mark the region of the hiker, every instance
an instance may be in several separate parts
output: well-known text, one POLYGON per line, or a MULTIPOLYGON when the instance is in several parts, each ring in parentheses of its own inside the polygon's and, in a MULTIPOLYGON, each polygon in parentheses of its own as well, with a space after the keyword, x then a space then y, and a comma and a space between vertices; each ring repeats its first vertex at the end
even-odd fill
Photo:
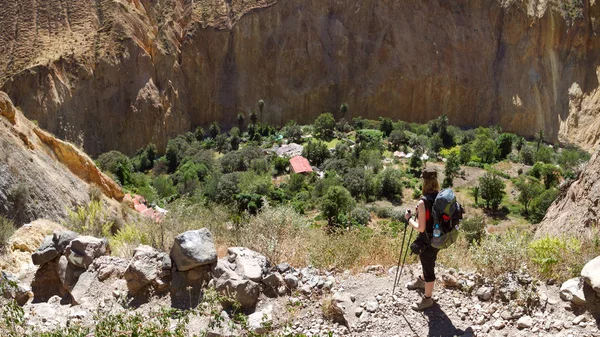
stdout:
POLYGON ((420 233, 416 241, 411 246, 411 250, 419 255, 422 267, 423 275, 418 277, 416 280, 407 284, 407 288, 411 290, 424 289, 424 295, 421 300, 412 306, 413 310, 420 311, 430 307, 434 304, 432 296, 433 292, 435 278, 435 263, 437 256, 439 250, 428 244, 429 240, 427 234, 432 235, 433 231, 433 219, 431 216, 431 207, 440 189, 439 183, 437 179, 437 172, 432 168, 426 168, 422 173, 423 183, 422 191, 423 195, 417 206, 417 216, 416 220, 411 218, 411 213, 407 212, 405 215, 409 225, 413 226, 420 233), (429 201, 426 204, 425 200, 429 201))

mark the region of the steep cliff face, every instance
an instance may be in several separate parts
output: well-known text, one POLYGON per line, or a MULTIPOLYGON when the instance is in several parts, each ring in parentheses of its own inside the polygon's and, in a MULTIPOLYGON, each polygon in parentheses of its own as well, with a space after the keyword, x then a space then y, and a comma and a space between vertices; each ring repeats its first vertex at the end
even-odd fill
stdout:
POLYGON ((0 84, 29 117, 59 137, 81 144, 92 156, 114 148, 130 154, 151 141, 164 148, 167 138, 216 120, 225 125, 234 125, 237 113, 254 109, 259 98, 267 102, 260 120, 280 125, 291 119, 304 123, 325 111, 337 112, 340 103, 347 102, 351 106, 346 118, 387 116, 422 123, 445 112, 453 123, 465 126, 500 124, 504 129, 530 137, 542 128, 551 140, 571 141, 592 149, 599 141, 597 112, 600 106, 598 76, 600 35, 596 18, 600 17, 600 5, 586 0, 583 7, 564 11, 561 2, 480 0, 470 1, 423 1, 216 0, 212 1, 158 0, 98 0, 94 2, 12 1, 0 9, 0 41, 8 53, 0 53, 0 84))
POLYGON ((600 221, 600 148, 595 153, 582 172, 579 179, 572 184, 564 194, 555 201, 549 209, 543 221, 540 223, 536 232, 536 237, 541 237, 549 235, 574 234, 580 236, 598 235, 600 221))
POLYGON ((89 157, 69 143, 56 139, 27 119, 14 106, 6 94, 0 91, 0 215, 13 219, 18 224, 29 222, 39 218, 63 219, 66 214, 66 210, 87 203, 89 199, 88 191, 91 183, 98 186, 107 197, 117 200, 123 200, 123 194, 121 188, 97 168, 89 157))

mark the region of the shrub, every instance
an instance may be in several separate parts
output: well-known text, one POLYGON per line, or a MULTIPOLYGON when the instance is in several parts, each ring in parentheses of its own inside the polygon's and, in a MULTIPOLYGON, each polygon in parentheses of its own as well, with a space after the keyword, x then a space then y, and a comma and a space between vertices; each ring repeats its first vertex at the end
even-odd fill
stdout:
POLYGON ((393 130, 389 136, 388 140, 390 144, 390 149, 393 151, 397 151, 400 147, 401 145, 406 144, 408 143, 408 139, 404 131, 402 130, 393 130))
POLYGON ((177 191, 173 184, 172 180, 169 176, 161 175, 154 178, 152 185, 156 191, 158 198, 165 199, 173 197, 177 195, 177 191))
POLYGON ((315 141, 311 140, 308 144, 305 145, 302 154, 306 158, 307 158, 312 165, 319 166, 323 164, 326 159, 330 157, 330 153, 325 143, 321 141, 315 141))
POLYGON ((362 207, 357 207, 353 209, 350 215, 351 219, 352 222, 357 224, 360 225, 367 225, 371 219, 371 217, 370 213, 366 208, 362 207))
POLYGON ((485 236, 486 232, 486 225, 484 220, 482 216, 469 217, 471 218, 464 219, 460 225, 460 231, 466 239, 469 244, 479 244, 485 236))
POLYGON ((233 199, 236 194, 240 193, 240 189, 238 186, 238 175, 234 173, 231 173, 222 175, 218 182, 215 199, 218 201, 225 204, 229 204, 233 202, 233 199))
POLYGON ((288 171, 289 165, 289 158, 287 157, 278 157, 278 156, 272 159, 274 160, 272 161, 275 174, 276 175, 280 175, 284 174, 288 171))
POLYGON ((396 169, 388 168, 381 172, 378 178, 380 182, 381 190, 381 196, 391 201, 401 202, 402 198, 402 173, 396 169))
POLYGON ((111 249, 111 253, 115 256, 126 258, 132 258, 135 249, 141 244, 146 245, 151 244, 139 225, 129 224, 125 224, 122 228, 118 230, 114 236, 109 237, 109 241, 111 249))
POLYGON ((390 136, 390 135, 393 130, 393 123, 391 119, 389 118, 385 118, 381 117, 379 118, 380 122, 380 126, 379 129, 384 135, 386 137, 390 136))
POLYGON ((527 260, 527 248, 528 236, 513 230, 508 232, 502 236, 492 235, 486 237, 482 240, 480 245, 472 247, 473 251, 473 261, 479 272, 488 277, 495 277, 508 272, 513 272, 520 269, 527 260))
POLYGON ((443 188, 452 187, 453 185, 453 180, 459 172, 460 168, 460 161, 459 157, 455 152, 451 152, 448 156, 446 161, 444 174, 445 176, 442 186, 443 188))
POLYGON ((496 143, 492 139, 487 136, 483 134, 478 134, 474 142, 472 147, 476 155, 481 159, 483 163, 493 163, 495 160, 496 147, 496 143))
POLYGON ((16 230, 14 223, 10 220, 2 216, 0 216, 0 252, 3 251, 8 241, 12 235, 16 230))
POLYGON ((555 154, 548 146, 541 146, 537 152, 535 154, 535 161, 538 162, 548 163, 549 164, 554 162, 554 158, 555 154))
POLYGON ((535 162, 535 153, 534 149, 530 146, 524 146, 521 150, 519 154, 519 156, 520 162, 526 165, 533 165, 535 162))
POLYGON ((191 143, 183 134, 173 139, 170 139, 167 144, 165 156, 167 161, 168 171, 170 173, 174 173, 184 157, 187 150, 191 143))
POLYGON ((154 167, 154 162, 157 156, 157 146, 151 143, 145 147, 138 150, 135 157, 131 161, 135 163, 133 168, 137 171, 146 172, 154 167))
POLYGON ((503 133, 498 137, 497 142, 498 159, 501 160, 505 159, 511 152, 512 151, 512 147, 513 139, 514 135, 509 133, 503 133))
POLYGON ((321 210, 323 214, 327 219, 330 226, 337 225, 343 225, 340 221, 340 216, 349 212, 355 206, 355 201, 348 190, 340 186, 332 186, 326 192, 321 201, 321 210))
POLYGON ((344 175, 344 179, 343 183, 345 187, 349 190, 352 196, 356 198, 362 198, 367 188, 366 183, 366 170, 362 167, 356 167, 348 170, 348 172, 344 175))
POLYGON ((497 210, 505 194, 505 184, 498 175, 494 172, 487 172, 485 175, 479 178, 480 193, 481 197, 486 203, 486 207, 495 210, 497 210))
POLYGON ((102 201, 91 201, 87 206, 78 206, 75 211, 67 210, 67 215, 68 215, 65 226, 66 227, 74 231, 83 235, 89 235, 97 237, 107 237, 118 230, 110 217, 109 211, 103 207, 102 201))
POLYGON ((288 124, 285 134, 289 141, 289 142, 294 143, 298 143, 302 142, 302 137, 303 133, 302 128, 298 125, 294 123, 295 124, 289 125, 288 124))
POLYGON ((533 200, 531 203, 530 216, 530 220, 533 223, 537 223, 541 222, 545 215, 547 210, 557 197, 559 192, 556 188, 552 188, 547 190, 546 190, 535 198, 533 200))
POLYGON ((327 171, 332 171, 337 173, 341 175, 343 175, 347 172, 350 167, 350 163, 348 160, 344 159, 330 158, 325 161, 324 166, 324 170, 327 171))
POLYGON ((539 274, 547 278, 563 279, 578 276, 580 269, 575 269, 571 266, 558 262, 570 256, 576 256, 580 254, 581 242, 575 238, 567 239, 555 237, 546 237, 541 239, 533 241, 529 244, 531 259, 533 263, 537 266, 539 274))
POLYGON ((133 165, 130 159, 125 155, 118 151, 111 151, 106 153, 102 154, 97 158, 96 163, 101 170, 112 173, 117 179, 119 183, 123 186, 128 185, 130 182, 131 173, 133 170, 133 165))
POLYGON ((543 192, 544 188, 543 187, 536 178, 530 177, 527 178, 522 176, 515 182, 516 189, 520 192, 517 200, 524 206, 524 213, 529 215, 529 207, 528 207, 535 197, 539 196, 543 192))

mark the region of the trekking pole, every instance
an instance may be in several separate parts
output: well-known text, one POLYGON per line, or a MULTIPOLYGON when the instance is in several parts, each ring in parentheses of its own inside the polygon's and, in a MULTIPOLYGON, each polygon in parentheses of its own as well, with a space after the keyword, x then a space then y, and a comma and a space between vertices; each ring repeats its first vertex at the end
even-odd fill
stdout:
MULTIPOLYGON (((399 272, 401 268, 400 264, 401 264, 402 259, 402 255, 404 251, 404 247, 406 235, 407 230, 405 225, 401 247, 400 255, 398 260, 396 274, 393 287, 392 295, 394 295, 396 286, 399 279, 399 272)), ((407 226, 408 224, 408 219, 407 221, 407 226)), ((412 232, 411 230, 411 234, 412 236, 412 232)))
MULTIPOLYGON (((401 277, 405 263, 408 253, 408 248, 405 252, 404 258, 402 262, 402 266, 400 270, 400 277, 401 277)), ((412 238, 413 232, 415 227, 411 226, 411 229, 409 237, 409 242, 412 238)), ((399 277, 398 282, 400 279, 399 277)))

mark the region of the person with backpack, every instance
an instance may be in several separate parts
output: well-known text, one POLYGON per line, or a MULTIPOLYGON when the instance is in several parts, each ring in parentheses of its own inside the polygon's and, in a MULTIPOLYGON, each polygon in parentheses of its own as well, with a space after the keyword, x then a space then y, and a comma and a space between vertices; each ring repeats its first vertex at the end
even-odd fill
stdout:
POLYGON ((413 310, 420 311, 430 307, 434 304, 432 296, 436 278, 435 273, 435 264, 439 250, 429 244, 429 237, 426 235, 433 235, 433 227, 432 206, 440 190, 440 186, 437 177, 437 171, 432 168, 426 168, 422 173, 423 182, 422 185, 422 197, 417 206, 417 216, 416 220, 411 218, 411 213, 407 212, 405 216, 409 225, 414 227, 420 233, 417 239, 410 248, 415 252, 417 250, 422 267, 423 275, 406 285, 409 290, 413 290, 424 289, 424 294, 420 301, 411 306, 413 310), (420 247, 413 247, 416 245, 420 247))

